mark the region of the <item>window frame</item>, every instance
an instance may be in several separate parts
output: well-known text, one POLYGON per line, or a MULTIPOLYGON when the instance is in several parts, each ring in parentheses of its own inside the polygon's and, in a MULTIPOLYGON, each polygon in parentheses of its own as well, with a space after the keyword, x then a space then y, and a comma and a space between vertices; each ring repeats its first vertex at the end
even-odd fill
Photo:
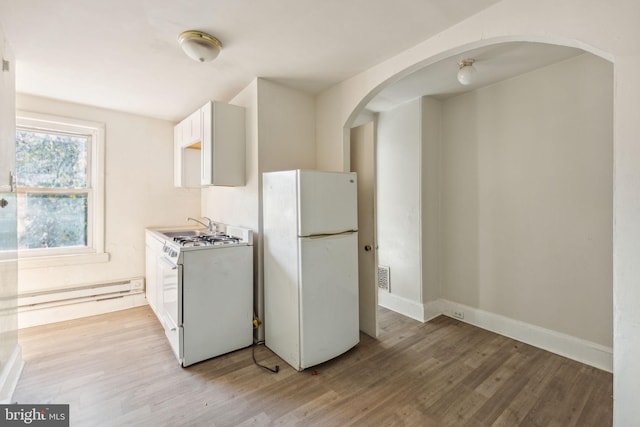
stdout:
MULTIPOLYGON (((87 194, 87 246, 50 248, 18 249, 18 256, 21 267, 41 267, 82 263, 107 261, 109 256, 105 252, 104 238, 105 220, 105 190, 104 174, 105 152, 105 125, 102 123, 52 115, 23 111, 16 111, 16 129, 89 136, 87 175, 88 183, 88 189, 79 192, 87 194)), ((58 189, 35 189, 31 187, 18 187, 17 191, 24 194, 26 189, 31 193, 56 193, 58 189)), ((67 188, 61 192, 70 193, 67 188)))

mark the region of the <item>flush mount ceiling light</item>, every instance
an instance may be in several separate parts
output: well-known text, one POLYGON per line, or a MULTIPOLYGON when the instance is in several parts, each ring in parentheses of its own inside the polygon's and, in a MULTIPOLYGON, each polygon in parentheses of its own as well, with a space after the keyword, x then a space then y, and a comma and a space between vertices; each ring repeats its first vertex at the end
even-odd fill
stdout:
POLYGON ((192 30, 182 32, 178 37, 178 40, 184 52, 191 58, 199 62, 206 62, 214 60, 218 55, 222 47, 221 42, 216 38, 204 32, 192 30))
POLYGON ((465 59, 458 63, 459 69, 457 76, 458 81, 463 85, 467 85, 471 84, 474 78, 477 71, 473 66, 475 59, 465 59))

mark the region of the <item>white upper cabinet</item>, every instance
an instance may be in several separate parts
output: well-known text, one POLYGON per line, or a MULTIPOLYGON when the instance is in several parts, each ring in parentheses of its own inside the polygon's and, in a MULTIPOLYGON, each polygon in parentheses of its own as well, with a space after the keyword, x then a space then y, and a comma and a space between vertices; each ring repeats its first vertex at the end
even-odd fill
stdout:
POLYGON ((208 101, 204 106, 181 122, 174 128, 174 184, 178 187, 196 187, 209 185, 230 186, 245 186, 245 108, 214 101, 208 101))
POLYGON ((202 116, 202 158, 201 185, 245 186, 245 151, 246 147, 245 136, 245 109, 238 106, 210 101, 201 108, 202 116))

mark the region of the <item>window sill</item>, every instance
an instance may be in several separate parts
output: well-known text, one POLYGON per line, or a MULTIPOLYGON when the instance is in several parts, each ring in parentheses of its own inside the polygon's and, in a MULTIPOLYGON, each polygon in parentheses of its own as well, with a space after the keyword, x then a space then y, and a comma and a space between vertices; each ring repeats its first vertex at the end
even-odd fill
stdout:
POLYGON ((84 264, 109 262, 109 253, 104 253, 93 253, 73 254, 49 256, 31 257, 21 257, 18 254, 18 268, 23 269, 40 268, 55 267, 74 266, 84 264))

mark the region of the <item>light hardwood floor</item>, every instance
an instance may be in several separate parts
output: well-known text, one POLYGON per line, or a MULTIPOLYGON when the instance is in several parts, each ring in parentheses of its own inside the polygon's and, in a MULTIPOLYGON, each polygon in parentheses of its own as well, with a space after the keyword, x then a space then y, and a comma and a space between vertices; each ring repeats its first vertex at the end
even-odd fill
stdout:
POLYGON ((156 317, 147 306, 115 313, 21 330, 20 339, 26 364, 14 397, 19 403, 69 403, 71 426, 260 426, 264 425, 375 426, 607 426, 612 424, 612 375, 596 369, 443 316, 424 324, 380 308, 381 335, 377 340, 363 335, 358 346, 339 358, 302 372, 295 371, 264 346, 255 347, 257 361, 269 366, 280 365, 280 373, 273 374, 253 364, 250 347, 182 369, 178 366, 156 317))

